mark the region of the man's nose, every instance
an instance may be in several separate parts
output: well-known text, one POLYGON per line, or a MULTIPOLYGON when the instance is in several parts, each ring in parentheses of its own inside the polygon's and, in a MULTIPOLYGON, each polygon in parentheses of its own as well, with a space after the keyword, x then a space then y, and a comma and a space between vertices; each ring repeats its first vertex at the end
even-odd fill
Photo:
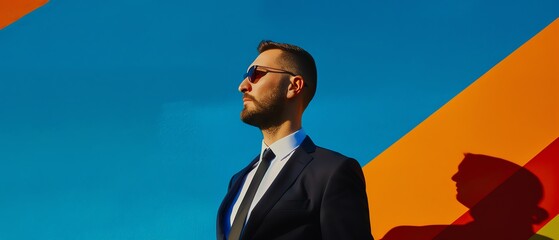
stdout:
POLYGON ((250 83, 246 77, 240 84, 238 90, 242 93, 249 92, 251 91, 251 87, 252 87, 250 83))

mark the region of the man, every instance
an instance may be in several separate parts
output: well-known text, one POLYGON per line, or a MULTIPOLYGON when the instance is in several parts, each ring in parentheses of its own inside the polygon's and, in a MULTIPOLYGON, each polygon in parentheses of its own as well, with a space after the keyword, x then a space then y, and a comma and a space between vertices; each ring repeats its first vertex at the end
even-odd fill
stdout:
POLYGON ((317 73, 314 60, 308 52, 294 45, 266 41, 262 41, 258 47, 259 55, 251 65, 239 87, 243 97, 242 121, 259 128, 263 135, 261 154, 246 167, 232 177, 228 191, 218 211, 217 226, 217 239, 241 240, 334 239, 338 240, 359 239, 371 239, 368 205, 363 174, 360 165, 354 160, 333 151, 316 146, 302 128, 302 115, 315 93, 317 82, 317 73))

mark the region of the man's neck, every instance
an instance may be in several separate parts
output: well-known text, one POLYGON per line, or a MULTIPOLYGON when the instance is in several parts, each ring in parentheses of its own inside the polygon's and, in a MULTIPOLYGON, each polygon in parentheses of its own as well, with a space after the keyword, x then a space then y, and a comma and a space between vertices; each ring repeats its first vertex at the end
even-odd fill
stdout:
POLYGON ((300 129, 301 128, 301 124, 299 121, 298 123, 291 121, 287 121, 278 126, 272 127, 265 129, 261 129, 263 136, 265 144, 269 146, 278 140, 300 129))

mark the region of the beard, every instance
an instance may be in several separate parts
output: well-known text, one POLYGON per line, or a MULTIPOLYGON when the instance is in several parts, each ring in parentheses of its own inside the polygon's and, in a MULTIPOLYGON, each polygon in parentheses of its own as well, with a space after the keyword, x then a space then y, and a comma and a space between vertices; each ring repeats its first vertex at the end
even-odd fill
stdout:
POLYGON ((282 121, 281 117, 283 112, 285 108, 285 97, 280 93, 283 93, 282 88, 278 86, 278 87, 272 90, 270 95, 266 96, 260 100, 258 100, 253 97, 249 95, 245 94, 245 98, 246 97, 250 98, 253 106, 246 105, 241 112, 241 120, 246 123, 253 126, 257 127, 261 129, 269 129, 280 125, 282 121))

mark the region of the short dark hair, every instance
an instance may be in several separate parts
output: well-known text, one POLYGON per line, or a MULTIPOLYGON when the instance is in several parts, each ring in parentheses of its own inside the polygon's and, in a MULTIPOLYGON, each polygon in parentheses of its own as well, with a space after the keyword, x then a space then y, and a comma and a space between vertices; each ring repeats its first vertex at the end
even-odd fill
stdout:
POLYGON ((315 94, 317 85, 317 68, 314 59, 310 53, 300 47, 290 44, 274 42, 269 40, 262 40, 259 44, 257 49, 259 53, 273 49, 278 49, 282 51, 280 63, 286 70, 302 76, 309 90, 305 104, 305 108, 309 104, 315 94))

